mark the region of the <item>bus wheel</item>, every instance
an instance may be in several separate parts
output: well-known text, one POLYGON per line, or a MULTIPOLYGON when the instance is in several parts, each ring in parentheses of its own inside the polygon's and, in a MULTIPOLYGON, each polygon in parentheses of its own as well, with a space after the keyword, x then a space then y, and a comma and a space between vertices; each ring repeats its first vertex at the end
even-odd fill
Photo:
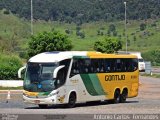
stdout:
POLYGON ((123 91, 120 97, 120 102, 123 103, 125 102, 128 94, 127 90, 126 89, 124 90, 123 91))
POLYGON ((120 91, 118 90, 116 90, 114 94, 114 98, 113 102, 115 103, 119 103, 120 101, 120 91))
POLYGON ((68 102, 67 107, 71 108, 75 107, 76 101, 76 93, 71 93, 69 97, 69 101, 68 102))
POLYGON ((41 108, 44 109, 48 107, 48 105, 44 104, 40 104, 38 105, 40 109, 41 108))

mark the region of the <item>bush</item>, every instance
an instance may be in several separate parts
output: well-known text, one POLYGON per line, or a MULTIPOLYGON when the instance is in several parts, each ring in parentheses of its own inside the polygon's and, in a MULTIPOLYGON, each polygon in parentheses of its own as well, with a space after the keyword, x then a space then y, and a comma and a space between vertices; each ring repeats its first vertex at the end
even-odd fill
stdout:
POLYGON ((7 15, 10 14, 9 10, 4 10, 4 12, 3 13, 7 15))
POLYGON ((78 36, 80 36, 80 38, 83 38, 81 39, 85 38, 85 32, 81 31, 83 32, 79 31, 77 31, 76 34, 78 36))
POLYGON ((146 24, 145 23, 141 23, 140 26, 140 30, 142 31, 146 29, 146 24))
POLYGON ((3 79, 7 80, 16 79, 18 78, 17 73, 19 68, 22 67, 22 63, 19 57, 15 56, 3 55, 1 53, 0 58, 0 64, 1 62, 0 67, 0 80, 4 80, 3 79))
POLYGON ((143 56, 144 60, 149 61, 151 61, 152 65, 156 66, 160 66, 160 49, 156 49, 154 50, 150 50, 146 52, 142 53, 142 58, 143 56))
POLYGON ((81 27, 80 26, 76 26, 76 31, 80 31, 81 29, 81 27))
POLYGON ((71 30, 67 29, 65 31, 66 34, 71 34, 73 32, 71 30))
POLYGON ((97 40, 94 44, 94 50, 104 53, 112 53, 116 52, 121 49, 122 49, 122 45, 121 41, 120 41, 116 38, 106 37, 105 39, 98 41, 97 40))
POLYGON ((66 35, 61 34, 60 32, 53 31, 51 32, 43 32, 36 35, 32 36, 30 41, 29 42, 29 47, 27 53, 28 51, 28 56, 30 57, 43 52, 58 51, 66 51, 71 50, 73 46, 72 46, 71 42, 66 35))

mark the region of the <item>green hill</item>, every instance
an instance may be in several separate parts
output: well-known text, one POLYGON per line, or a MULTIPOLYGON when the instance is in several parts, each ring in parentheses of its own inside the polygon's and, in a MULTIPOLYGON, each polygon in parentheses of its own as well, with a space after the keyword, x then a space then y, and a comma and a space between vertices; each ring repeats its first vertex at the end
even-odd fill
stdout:
MULTIPOLYGON (((109 35, 109 36, 113 36, 113 35, 112 31, 110 34, 108 33, 109 27, 112 23, 114 25, 116 30, 116 34, 114 36, 119 38, 122 41, 123 45, 123 50, 125 50, 125 46, 124 25, 124 21, 116 22, 107 22, 101 21, 85 23, 80 26, 77 26, 77 25, 73 23, 72 24, 61 22, 49 21, 47 22, 42 20, 38 20, 33 22, 33 28, 34 34, 36 34, 40 32, 45 31, 57 30, 65 34, 67 34, 70 39, 71 39, 74 46, 73 50, 93 50, 93 45, 96 40, 100 40, 109 35), (82 34, 83 32, 83 36, 79 35, 78 37, 77 35, 77 30, 82 34)), ((4 10, 0 12, 0 45, 0 51, 2 52, 6 51, 13 52, 18 52, 25 51, 27 48, 27 42, 31 35, 30 34, 30 21, 17 17, 10 13, 11 14, 4 14, 4 10)), ((160 44, 159 40, 160 36, 160 20, 156 19, 152 20, 153 19, 147 19, 149 20, 134 21, 132 20, 128 21, 127 26, 127 31, 128 47, 128 51, 141 51, 142 53, 147 51, 150 50, 158 48, 159 49, 160 44), (142 23, 145 24, 145 30, 140 30, 140 26, 142 23)))

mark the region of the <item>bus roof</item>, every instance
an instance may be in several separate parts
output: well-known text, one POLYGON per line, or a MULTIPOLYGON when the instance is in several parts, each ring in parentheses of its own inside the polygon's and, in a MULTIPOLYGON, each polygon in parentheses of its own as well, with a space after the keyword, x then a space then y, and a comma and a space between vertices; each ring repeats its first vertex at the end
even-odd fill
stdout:
POLYGON ((29 59, 29 62, 40 62, 42 63, 45 62, 43 63, 48 62, 58 62, 66 59, 77 58, 138 58, 134 55, 122 54, 107 54, 98 52, 86 51, 64 51, 60 52, 46 52, 38 54, 34 56, 29 59))

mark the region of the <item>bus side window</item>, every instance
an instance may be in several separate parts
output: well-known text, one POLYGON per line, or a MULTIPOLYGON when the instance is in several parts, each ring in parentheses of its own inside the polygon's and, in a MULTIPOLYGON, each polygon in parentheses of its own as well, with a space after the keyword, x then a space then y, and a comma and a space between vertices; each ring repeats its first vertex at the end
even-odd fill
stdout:
POLYGON ((101 68, 100 64, 100 60, 98 59, 97 58, 95 64, 96 62, 96 73, 100 73, 101 68))
POLYGON ((116 72, 116 59, 111 59, 111 64, 110 71, 112 72, 116 72))
POLYGON ((126 58, 126 72, 133 72, 135 68, 134 62, 133 59, 128 58, 127 60, 126 58))
POLYGON ((91 60, 89 59, 85 59, 84 61, 84 65, 85 73, 91 73, 91 69, 90 71, 91 67, 91 60))
POLYGON ((125 64, 126 60, 127 59, 121 59, 121 63, 122 61, 121 66, 121 70, 122 72, 126 72, 126 62, 125 64))
POLYGON ((71 70, 70 77, 74 76, 74 74, 75 76, 78 71, 78 66, 77 68, 78 64, 77 60, 73 60, 73 62, 71 70))
POLYGON ((91 73, 95 73, 96 71, 95 63, 95 59, 91 59, 91 69, 90 67, 91 73))
POLYGON ((121 71, 121 67, 122 63, 121 64, 121 59, 116 59, 116 72, 120 72, 121 71))
POLYGON ((66 72, 65 67, 63 68, 62 69, 58 71, 56 83, 55 83, 57 86, 58 87, 64 84, 65 82, 66 76, 66 72))
POLYGON ((105 72, 110 72, 111 68, 111 63, 110 59, 105 59, 105 72))
POLYGON ((132 59, 133 65, 133 71, 136 71, 138 68, 138 59, 132 59))
POLYGON ((81 74, 85 73, 84 60, 83 59, 79 59, 78 62, 78 70, 80 74, 81 74))
POLYGON ((105 71, 105 63, 104 59, 99 59, 100 71, 100 73, 104 73, 105 71))

